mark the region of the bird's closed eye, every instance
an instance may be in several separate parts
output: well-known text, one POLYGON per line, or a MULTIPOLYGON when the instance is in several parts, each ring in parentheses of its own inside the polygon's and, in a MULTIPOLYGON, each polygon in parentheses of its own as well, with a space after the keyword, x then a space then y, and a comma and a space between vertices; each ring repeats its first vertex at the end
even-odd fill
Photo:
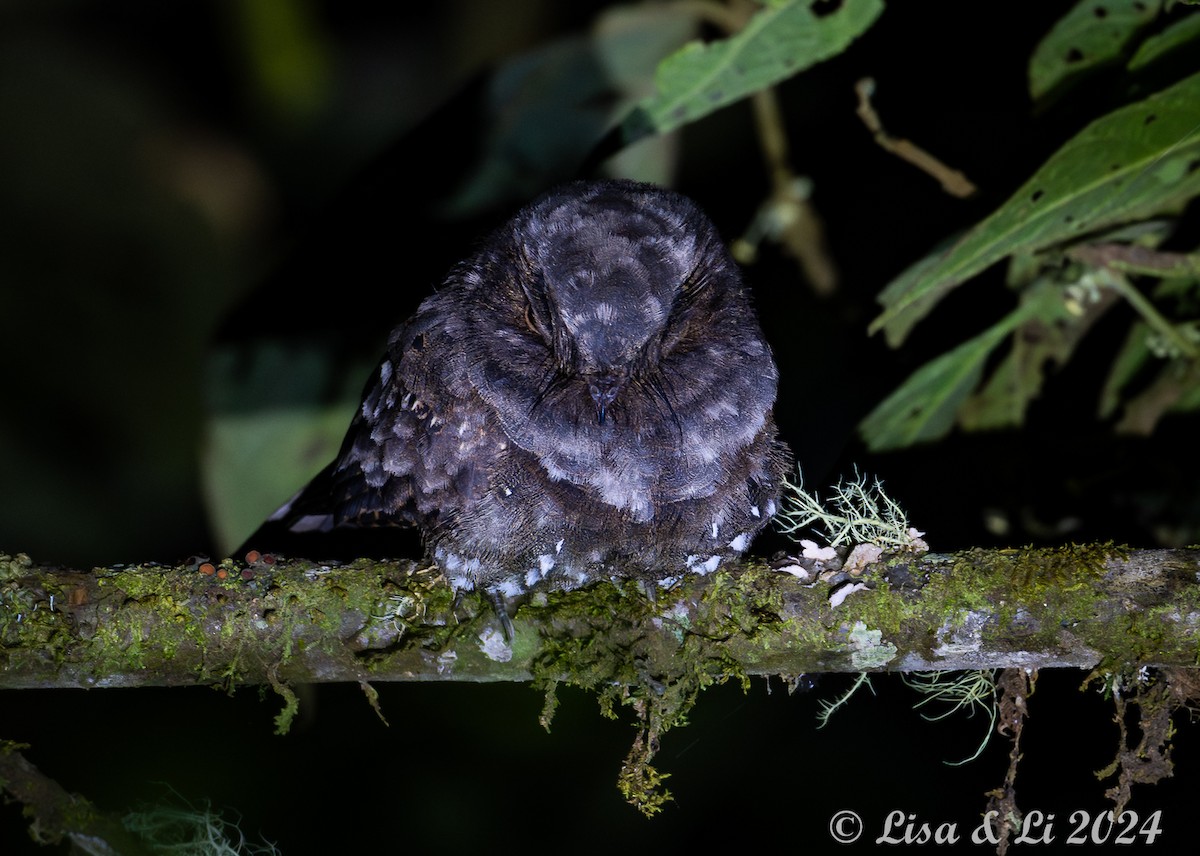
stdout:
POLYGON ((542 335, 537 325, 533 316, 533 309, 531 304, 527 303, 525 304, 524 319, 526 325, 530 332, 540 337, 542 335))
POLYGON ((680 286, 679 293, 664 324, 660 345, 661 353, 665 355, 670 353, 694 335, 692 320, 696 304, 707 285, 707 280, 702 272, 694 271, 680 286))

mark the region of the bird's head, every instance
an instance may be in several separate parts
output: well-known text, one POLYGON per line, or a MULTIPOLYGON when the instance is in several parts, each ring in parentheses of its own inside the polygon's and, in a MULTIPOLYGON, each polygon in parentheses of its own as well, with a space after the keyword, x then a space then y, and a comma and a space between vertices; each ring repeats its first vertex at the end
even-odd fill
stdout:
POLYGON ((520 286, 527 327, 549 347, 557 383, 574 378, 577 392, 585 393, 595 410, 596 423, 604 424, 609 413, 621 410, 626 388, 652 377, 658 370, 671 329, 685 323, 680 301, 704 261, 700 247, 716 238, 707 234, 707 219, 688 217, 696 211, 689 201, 664 191, 628 182, 609 182, 590 186, 588 194, 552 196, 531 208, 516 230, 521 262, 520 286), (663 206, 664 200, 681 203, 674 207, 663 206))
POLYGON ((774 399, 776 371, 737 271, 713 225, 694 203, 679 194, 635 182, 609 181, 567 185, 532 203, 495 235, 483 252, 460 272, 460 281, 471 290, 472 329, 480 352, 470 351, 471 384, 492 408, 511 438, 569 479, 596 478, 597 468, 618 467, 640 481, 658 477, 650 471, 673 467, 692 472, 707 467, 717 453, 714 444, 741 445, 761 427, 774 399), (602 462, 627 455, 625 463, 602 462))

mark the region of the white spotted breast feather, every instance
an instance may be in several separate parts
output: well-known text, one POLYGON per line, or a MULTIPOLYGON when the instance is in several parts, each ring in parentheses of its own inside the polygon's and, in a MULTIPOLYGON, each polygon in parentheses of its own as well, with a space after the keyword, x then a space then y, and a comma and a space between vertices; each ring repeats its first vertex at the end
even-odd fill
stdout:
POLYGON ((772 420, 778 373, 738 273, 713 226, 691 200, 669 191, 623 180, 567 184, 532 203, 501 228, 395 331, 330 473, 333 523, 340 526, 416 525, 428 550, 455 586, 511 595, 538 585, 569 587, 612 575, 665 582, 683 573, 706 573, 743 551, 775 512, 790 455, 772 420))

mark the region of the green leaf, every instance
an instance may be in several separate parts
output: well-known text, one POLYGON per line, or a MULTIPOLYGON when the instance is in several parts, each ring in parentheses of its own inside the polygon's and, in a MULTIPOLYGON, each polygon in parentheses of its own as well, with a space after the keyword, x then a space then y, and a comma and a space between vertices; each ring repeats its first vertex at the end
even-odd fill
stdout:
MULTIPOLYGON (((1020 306, 979 335, 924 365, 917 370, 862 421, 859 430, 872 452, 933 441, 947 435, 958 419, 962 407, 983 377, 984 366, 997 347, 1022 325, 1035 321, 1048 325, 1063 317, 1062 291, 1053 283, 1046 281, 1025 294, 1020 306)), ((990 403, 993 415, 1014 408, 1022 390, 1014 389, 1011 397, 999 396, 990 403)), ((1015 363, 997 371, 1002 383, 1007 372, 1016 372, 1015 363)))
POLYGON ((652 133, 663 133, 697 119, 750 94, 773 85, 806 68, 838 54, 870 27, 883 9, 882 0, 846 0, 825 12, 816 11, 818 4, 810 0, 771 0, 735 35, 705 44, 696 40, 662 60, 655 75, 658 94, 643 101, 623 123, 627 142, 652 133))
POLYGON ((1014 311, 986 331, 920 367, 896 390, 867 416, 858 428, 871 451, 881 451, 939 439, 950 431, 958 417, 960 407, 980 382, 986 362, 994 350, 1019 326, 1032 318, 1048 318, 1059 314, 1061 303, 1058 290, 1047 287, 1036 290, 1036 299, 1027 299, 1014 311))
POLYGON ((870 324, 871 333, 884 328, 890 344, 898 346, 914 326, 953 288, 1014 252, 1032 252, 1077 238, 1095 230, 1146 218, 1178 207, 1200 192, 1200 74, 1196 74, 1142 101, 1125 106, 1093 122, 1056 152, 1008 201, 946 250, 920 260, 887 286, 878 298, 885 311, 870 324))
POLYGON ((1084 0, 1059 20, 1037 46, 1031 56, 1028 73, 1030 94, 1036 102, 1068 81, 1122 56, 1137 33, 1159 15, 1162 5, 1161 0, 1084 0))
POLYGON ((1171 359, 1164 362, 1155 380, 1141 392, 1126 402, 1122 418, 1114 428, 1118 433, 1148 436, 1153 433, 1158 423, 1168 412, 1194 409, 1200 398, 1200 362, 1181 359, 1171 359))
POLYGON ((1141 44, 1126 66, 1131 71, 1135 71, 1151 64, 1166 55, 1185 47, 1195 51, 1193 43, 1200 40, 1200 13, 1192 12, 1159 33, 1150 36, 1141 44))
POLYGON ((1176 412, 1183 412, 1196 410, 1200 409, 1200 376, 1193 372, 1190 384, 1185 385, 1178 399, 1171 409, 1176 412))
MULTIPOLYGON (((464 165, 465 178, 441 213, 455 219, 532 197, 551 183, 573 177, 590 151, 637 103, 654 91, 654 76, 661 59, 687 42, 697 31, 695 16, 684 7, 642 4, 634 6, 616 6, 599 15, 589 34, 558 40, 510 59, 497 69, 489 84, 487 113, 481 130, 483 156, 477 163, 464 165)), ((669 164, 657 170, 652 142, 650 146, 632 154, 624 149, 621 176, 660 181, 670 174, 669 164)))
POLYGON ((282 119, 296 121, 313 121, 327 104, 335 90, 335 68, 334 47, 315 4, 293 2, 289 0, 263 0, 255 3, 235 3, 224 7, 230 17, 231 29, 242 51, 243 64, 263 103, 282 119))
POLYGON ((1015 337, 1009 352, 979 391, 965 399, 959 409, 958 421, 965 431, 979 431, 1015 427, 1022 424, 1027 405, 1039 394, 1043 382, 1042 361, 1030 358, 1022 350, 1019 337, 1015 337))
POLYGON ((1010 332, 1005 326, 998 325, 921 367, 863 420, 859 430, 871 451, 881 451, 939 439, 950 431, 956 421, 958 408, 980 381, 987 358, 1010 332))
POLYGON ((1093 299, 1063 299, 1063 294, 1071 296, 1071 289, 1064 283, 1044 279, 1025 292, 1024 299, 1038 303, 1014 335, 1010 351, 980 390, 964 402, 959 412, 959 423, 966 432, 1011 427, 1022 424, 1028 406, 1040 393, 1044 381, 1046 364, 1065 365, 1087 332, 1120 297, 1110 289, 1100 290, 1093 299))
POLYGON ((366 365, 340 366, 329 351, 317 346, 290 348, 266 341, 255 344, 247 351, 227 347, 213 351, 206 368, 210 412, 202 464, 202 477, 210 524, 222 552, 232 550, 336 455, 359 399, 363 378, 370 369, 366 365))
POLYGON ((1139 320, 1133 322, 1126 338, 1112 365, 1102 390, 1098 407, 1098 414, 1101 419, 1106 419, 1114 414, 1124 397, 1122 393, 1148 362, 1152 355, 1147 343, 1152 331, 1146 322, 1139 320))

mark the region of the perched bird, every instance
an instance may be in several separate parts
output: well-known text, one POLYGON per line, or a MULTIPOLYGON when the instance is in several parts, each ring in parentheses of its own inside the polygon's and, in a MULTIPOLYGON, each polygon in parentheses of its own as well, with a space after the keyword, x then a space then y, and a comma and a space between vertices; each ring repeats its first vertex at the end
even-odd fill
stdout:
POLYGON ((336 460, 313 484, 272 516, 295 531, 341 527, 416 525, 428 551, 457 590, 483 589, 500 600, 539 585, 569 589, 601 578, 626 577, 666 583, 684 573, 710 573, 726 558, 742 553, 775 512, 790 452, 778 438, 772 415, 778 373, 737 270, 712 224, 692 201, 671 191, 624 180, 570 183, 534 201, 496 232, 394 331, 336 460))

